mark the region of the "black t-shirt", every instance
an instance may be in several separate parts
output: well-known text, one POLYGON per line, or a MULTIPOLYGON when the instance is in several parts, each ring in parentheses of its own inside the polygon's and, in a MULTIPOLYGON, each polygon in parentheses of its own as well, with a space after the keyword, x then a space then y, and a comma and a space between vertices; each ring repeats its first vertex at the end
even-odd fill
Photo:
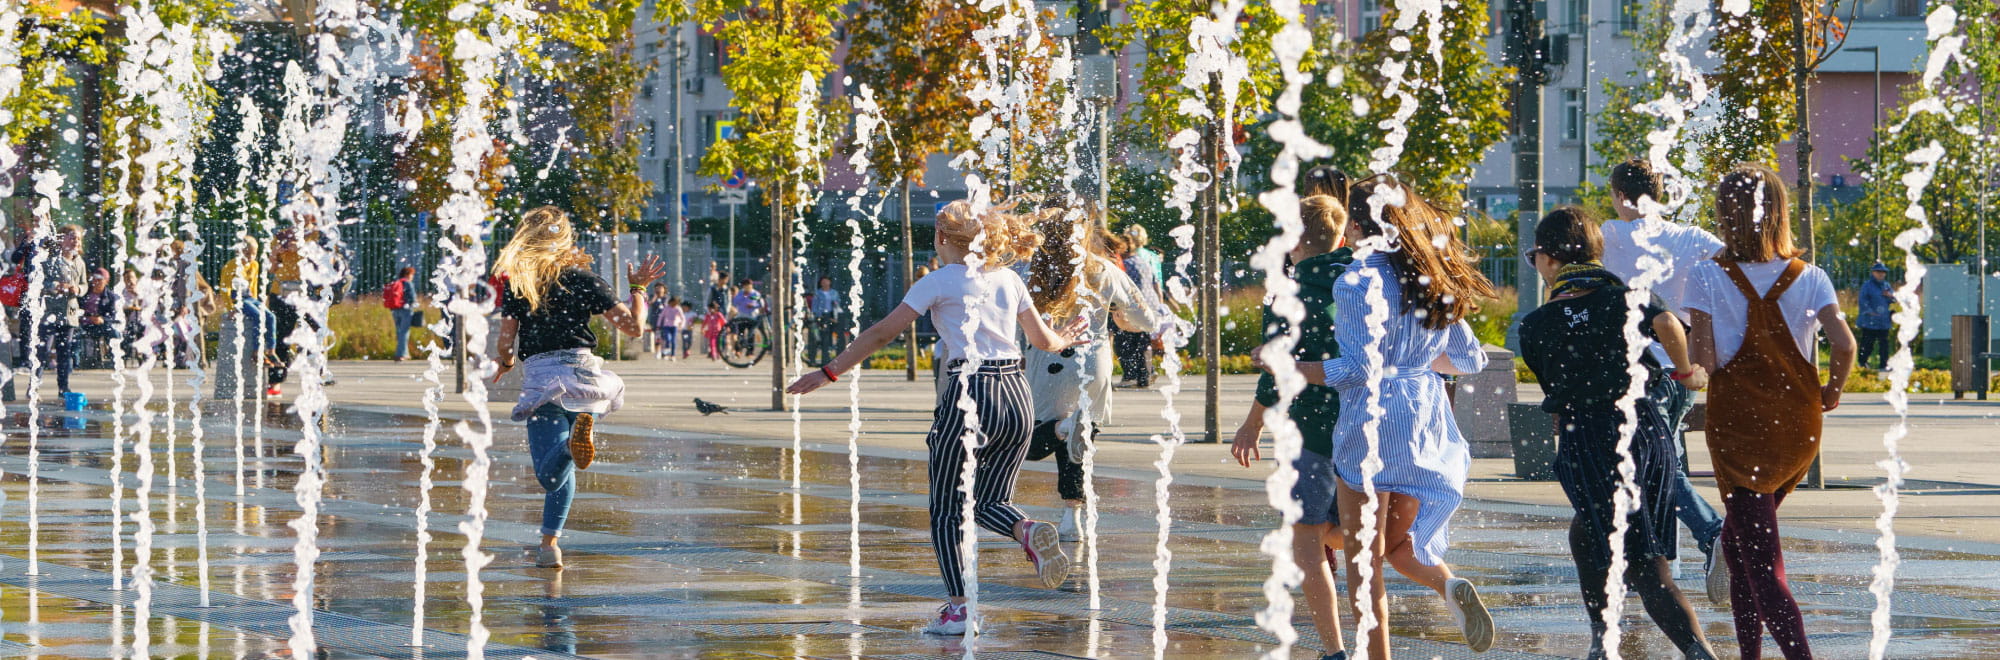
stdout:
MULTIPOLYGON (((1519 331, 1522 361, 1535 373, 1545 394, 1543 410, 1558 414, 1612 409, 1631 385, 1624 331, 1630 310, 1625 298, 1626 287, 1613 284, 1578 297, 1550 301, 1524 317, 1519 331)), ((1656 337, 1651 322, 1664 311, 1654 299, 1641 307, 1641 332, 1650 339, 1656 337)), ((1660 365, 1647 353, 1640 359, 1649 371, 1657 371, 1660 365)))
POLYGON ((563 271, 543 296, 539 309, 531 310, 527 300, 518 296, 509 287, 503 291, 501 310, 504 317, 518 321, 518 356, 524 358, 551 351, 581 348, 594 349, 598 343, 589 326, 591 318, 620 304, 609 285, 591 272, 571 267, 563 271))

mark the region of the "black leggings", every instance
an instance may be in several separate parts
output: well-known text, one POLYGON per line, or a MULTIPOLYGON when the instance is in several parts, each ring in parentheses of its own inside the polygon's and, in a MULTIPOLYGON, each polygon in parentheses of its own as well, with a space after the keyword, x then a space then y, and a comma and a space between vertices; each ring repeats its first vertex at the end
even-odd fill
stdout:
POLYGON ((1864 328, 1859 331, 1860 338, 1858 358, 1856 364, 1862 366, 1872 366, 1877 369, 1883 369, 1892 351, 1890 339, 1891 329, 1868 329, 1864 328))
POLYGON ((1114 350, 1124 374, 1123 378, 1134 382, 1138 387, 1145 388, 1150 386, 1152 373, 1151 354, 1151 336, 1146 333, 1139 333, 1114 330, 1114 350))
MULTIPOLYGON (((1067 441, 1057 435, 1056 428, 1061 420, 1041 421, 1035 426, 1026 457, 1026 461, 1038 461, 1053 455, 1056 459, 1058 470, 1058 491, 1063 500, 1078 501, 1085 500, 1082 463, 1071 459, 1067 441)), ((1093 424, 1089 437, 1095 438, 1097 431, 1093 424)))
MULTIPOLYGON (((1675 646, 1690 660, 1712 660, 1715 656, 1700 631, 1699 621, 1686 597, 1673 582, 1665 556, 1628 560, 1624 576, 1625 584, 1639 595, 1648 614, 1675 646)), ((1587 524, 1573 520, 1569 530, 1569 539, 1579 576, 1581 590, 1592 636, 1592 658, 1600 657, 1602 638, 1608 629, 1603 613, 1608 604, 1607 592, 1611 557, 1606 539, 1596 537, 1587 524)))

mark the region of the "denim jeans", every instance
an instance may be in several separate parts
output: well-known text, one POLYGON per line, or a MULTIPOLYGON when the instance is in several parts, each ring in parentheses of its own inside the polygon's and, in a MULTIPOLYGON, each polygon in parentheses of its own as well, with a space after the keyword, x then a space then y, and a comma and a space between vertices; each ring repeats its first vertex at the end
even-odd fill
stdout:
POLYGON ((391 310, 394 318, 396 343, 394 356, 399 359, 409 357, 409 340, 411 329, 413 325, 413 309, 407 308, 391 310))
POLYGON ((538 407, 526 423, 530 452, 537 480, 546 491, 540 533, 550 536, 560 536, 575 498, 575 471, 568 445, 574 421, 577 415, 554 403, 538 407))
POLYGON ((1679 431, 1684 419, 1694 405, 1694 393, 1679 383, 1663 375, 1651 380, 1648 385, 1648 397, 1660 410, 1677 442, 1682 469, 1675 473, 1676 486, 1675 504, 1677 517, 1692 533, 1700 550, 1705 554, 1711 553, 1723 527, 1723 517, 1695 491, 1687 475, 1687 454, 1684 435, 1679 431))

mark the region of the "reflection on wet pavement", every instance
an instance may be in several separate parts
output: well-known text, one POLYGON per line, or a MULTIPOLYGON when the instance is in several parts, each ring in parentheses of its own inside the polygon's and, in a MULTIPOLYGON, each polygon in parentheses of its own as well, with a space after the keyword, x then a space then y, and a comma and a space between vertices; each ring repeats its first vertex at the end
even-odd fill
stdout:
MULTIPOLYGON (((492 656, 801 657, 916 657, 964 653, 963 641, 921 636, 914 630, 943 594, 929 546, 922 457, 893 449, 867 448, 862 457, 861 578, 849 577, 847 456, 807 450, 801 490, 791 488, 789 440, 696 436, 601 425, 598 462, 580 478, 563 571, 534 568, 523 547, 535 540, 541 493, 529 470, 521 428, 499 425, 486 549, 497 558, 482 574, 492 656)), ((246 452, 245 493, 236 496, 231 420, 209 415, 208 508, 194 501, 190 460, 181 460, 179 479, 156 482, 153 501, 158 588, 149 621, 133 621, 130 592, 110 592, 108 417, 100 411, 44 413, 42 436, 41 576, 25 576, 25 442, 12 441, 25 417, 10 417, 5 456, 4 564, 0 576, 0 655, 114 657, 139 625, 149 626, 155 655, 249 657, 282 656, 291 594, 291 486, 301 467, 286 414, 267 415, 273 427, 246 452), (216 609, 192 608, 196 516, 208 515, 216 609)), ((456 480, 472 456, 458 446, 439 449, 425 609, 427 649, 408 648, 420 418, 345 408, 336 412, 324 459, 328 474, 315 602, 327 657, 411 657, 460 655, 467 612, 456 525, 467 501, 456 480)), ((1145 474, 1101 471, 1103 607, 1093 612, 1078 580, 1057 591, 1041 590, 1015 544, 988 536, 982 546, 982 596, 989 625, 976 650, 989 657, 1130 657, 1151 655, 1152 485, 1145 474)), ((1192 480, 1171 488, 1176 523, 1167 655, 1174 657, 1250 657, 1271 641, 1249 618, 1264 605, 1260 585, 1270 564, 1256 546, 1275 517, 1264 504, 1261 484, 1192 480)), ((1505 635, 1485 658, 1577 657, 1588 641, 1558 512, 1471 502, 1456 520, 1453 566, 1481 585, 1505 635)), ((2000 571, 2000 556, 1905 549, 1891 655, 1898 657, 2000 657, 2000 603, 1990 576, 2000 571)), ((1867 642, 1872 535, 1795 541, 1786 547, 1792 578, 1820 656, 1861 657, 1867 642)), ((1392 578, 1394 628, 1405 657, 1471 657, 1435 595, 1392 578)), ((1046 466, 1030 465, 1015 499, 1037 517, 1056 516, 1055 479, 1046 466)), ((1627 608, 1626 658, 1678 658, 1633 605, 1627 608)), ((1728 613, 1697 602, 1710 639, 1724 655, 1734 654, 1728 613)), ((1316 657, 1309 624, 1301 617, 1302 657, 1316 657)))

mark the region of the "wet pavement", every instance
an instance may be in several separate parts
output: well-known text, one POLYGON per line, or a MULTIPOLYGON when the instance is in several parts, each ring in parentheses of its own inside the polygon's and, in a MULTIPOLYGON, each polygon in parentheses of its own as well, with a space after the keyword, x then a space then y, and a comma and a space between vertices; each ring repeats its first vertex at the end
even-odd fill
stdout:
MULTIPOLYGON (((792 438, 661 430, 640 414, 601 423, 598 463, 580 474, 564 570, 536 569, 522 549, 535 541, 541 493, 529 470, 522 427, 501 421, 495 431, 484 548, 495 560, 480 573, 491 657, 931 657, 964 654, 966 642, 914 632, 943 594, 928 541, 924 462, 913 447, 866 445, 859 448, 859 520, 854 520, 846 448, 808 443, 794 475, 792 438)), ((74 414, 45 408, 38 446, 39 575, 29 575, 26 418, 10 414, 0 464, 6 498, 0 521, 0 655, 127 657, 142 626, 153 656, 285 657, 294 575, 292 522, 301 511, 291 491, 305 465, 291 451, 300 434, 283 408, 270 407, 261 439, 246 431, 240 492, 234 417, 221 405, 207 410, 203 474, 195 473, 189 421, 155 433, 153 459, 160 473, 145 498, 156 530, 149 542, 158 580, 141 619, 136 588, 111 591, 113 563, 131 568, 136 525, 123 524, 121 560, 112 551, 109 415, 100 408, 74 414), (196 520, 207 520, 210 608, 202 608, 196 520), (205 502, 196 495, 196 479, 206 479, 205 502)), ((460 483, 474 457, 444 428, 436 458, 423 607, 424 647, 411 647, 423 418, 406 407, 341 405, 329 425, 313 596, 318 643, 327 657, 463 657, 471 627, 461 532, 469 500, 460 483)), ((1097 474, 1103 514, 1096 607, 1082 566, 1061 590, 1041 590, 1016 545, 988 534, 980 545, 981 599, 987 627, 974 649, 989 658, 1140 657, 1154 655, 1154 474, 1146 464, 1106 464, 1097 474)), ((1271 566, 1257 545, 1274 521, 1259 481, 1190 475, 1169 489, 1173 523, 1163 656, 1252 658, 1272 641, 1250 618, 1265 605, 1261 585, 1271 566)), ((1566 509, 1474 497, 1455 519, 1453 566, 1480 586, 1503 634, 1487 659, 1579 657, 1588 641, 1563 537, 1566 509)), ((2000 658, 2000 553, 1983 544, 1906 543, 1893 610, 1891 657, 2000 658)), ((1786 546, 1792 581, 1820 657, 1864 658, 1874 597, 1866 588, 1876 557, 1872 532, 1817 529, 1786 546)), ((1390 583, 1398 657, 1471 657, 1437 597, 1392 575, 1390 583)), ((1038 518, 1057 516, 1053 466, 1042 462, 1024 471, 1016 501, 1038 518)), ((1626 658, 1677 658, 1631 600, 1627 607, 1626 658)), ((1727 657, 1735 652, 1728 612, 1701 600, 1695 568, 1685 576, 1713 645, 1727 657)), ((128 515, 141 504, 129 451, 120 471, 128 515)), ((1316 657, 1310 626, 1301 615, 1299 657, 1316 657)))

